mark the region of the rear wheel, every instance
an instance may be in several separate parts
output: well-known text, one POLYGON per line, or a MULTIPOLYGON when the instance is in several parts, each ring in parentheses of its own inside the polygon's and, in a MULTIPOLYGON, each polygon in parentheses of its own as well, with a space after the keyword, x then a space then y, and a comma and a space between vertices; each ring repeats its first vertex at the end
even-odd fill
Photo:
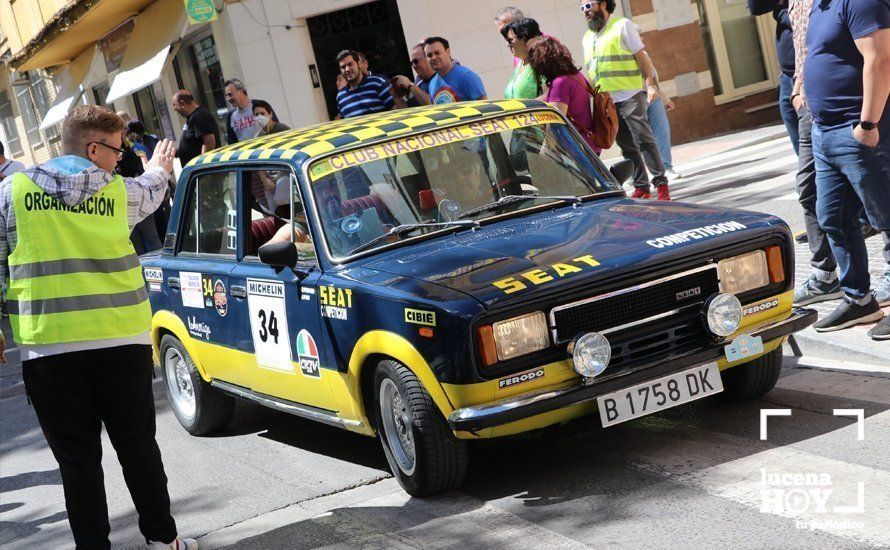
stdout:
POLYGON ((168 402, 181 425, 192 435, 204 435, 223 428, 231 421, 234 411, 234 398, 216 390, 200 376, 192 359, 180 341, 172 335, 166 335, 161 339, 160 350, 161 367, 168 402))
POLYGON ((733 402, 750 400, 760 397, 773 389, 779 377, 782 365, 782 347, 777 349, 747 363, 735 366, 722 371, 721 374, 724 390, 720 395, 723 400, 733 402))
POLYGON ((468 458, 467 444, 454 436, 428 393, 414 374, 404 366, 392 360, 385 360, 378 365, 375 375, 374 384, 376 428, 388 462, 395 477, 407 493, 418 497, 440 493, 460 486, 466 473, 468 458))

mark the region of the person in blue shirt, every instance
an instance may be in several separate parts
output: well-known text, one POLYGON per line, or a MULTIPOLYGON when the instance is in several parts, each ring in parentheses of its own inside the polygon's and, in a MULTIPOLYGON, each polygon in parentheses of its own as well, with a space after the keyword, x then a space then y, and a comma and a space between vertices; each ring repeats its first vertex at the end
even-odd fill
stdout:
POLYGON ((337 103, 340 116, 345 119, 392 109, 394 104, 390 83, 384 78, 376 75, 366 74, 361 70, 359 65, 360 53, 350 50, 342 50, 337 57, 337 62, 341 72, 347 83, 337 94, 337 103))
POLYGON ((480 77, 473 71, 453 61, 448 41, 441 37, 429 37, 424 42, 424 51, 431 67, 436 73, 429 84, 429 94, 431 103, 436 104, 450 103, 454 102, 487 99, 487 95, 480 77))
MULTIPOLYGON (((860 219, 863 211, 874 229, 890 230, 890 114, 887 101, 890 94, 890 0, 817 0, 811 9, 807 33, 807 53, 803 74, 807 102, 813 117, 812 143, 816 166, 817 215, 838 263, 840 284, 846 298, 833 312, 813 325, 821 333, 879 320, 884 316, 877 301, 871 293, 868 260, 860 219)), ((890 338, 890 323, 885 322, 871 329, 871 337, 890 338)))

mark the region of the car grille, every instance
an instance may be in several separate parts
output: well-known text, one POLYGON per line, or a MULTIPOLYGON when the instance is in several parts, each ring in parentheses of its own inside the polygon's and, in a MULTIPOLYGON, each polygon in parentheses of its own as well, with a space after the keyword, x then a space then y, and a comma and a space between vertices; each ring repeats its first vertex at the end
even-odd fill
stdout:
MULTIPOLYGON (((623 334, 625 326, 646 323, 660 318, 687 317, 680 312, 694 313, 695 321, 691 324, 704 328, 698 317, 703 302, 710 296, 720 290, 715 265, 708 265, 617 291, 555 307, 551 311, 551 326, 556 343, 565 343, 581 333, 593 331, 623 334)), ((649 333, 638 328, 634 332, 638 334, 649 333)))

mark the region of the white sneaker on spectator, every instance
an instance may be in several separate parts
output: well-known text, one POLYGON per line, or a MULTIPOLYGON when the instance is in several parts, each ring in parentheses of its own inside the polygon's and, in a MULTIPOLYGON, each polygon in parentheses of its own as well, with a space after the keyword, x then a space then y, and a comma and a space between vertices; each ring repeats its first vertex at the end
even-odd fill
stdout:
POLYGON ((674 181, 682 178, 683 176, 672 169, 667 169, 665 172, 666 177, 667 177, 669 182, 673 182, 674 181))
POLYGON ((199 546, 196 540, 191 538, 178 538, 169 543, 150 541, 148 547, 152 550, 198 550, 199 546))

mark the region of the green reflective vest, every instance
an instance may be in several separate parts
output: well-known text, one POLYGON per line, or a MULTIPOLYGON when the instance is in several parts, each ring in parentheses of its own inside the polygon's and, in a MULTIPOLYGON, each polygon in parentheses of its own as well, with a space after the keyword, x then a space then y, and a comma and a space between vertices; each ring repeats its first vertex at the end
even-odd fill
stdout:
POLYGON ((592 30, 587 30, 583 38, 584 61, 587 68, 588 78, 594 83, 599 85, 602 91, 609 92, 625 90, 642 90, 644 82, 642 73, 632 52, 624 48, 621 41, 621 27, 618 23, 626 19, 622 17, 611 16, 598 37, 592 30))
POLYGON ((23 173, 16 173, 12 181, 12 199, 18 235, 17 245, 9 256, 9 283, 6 297, 10 321, 16 342, 29 345, 41 345, 136 336, 150 329, 151 311, 138 257, 129 239, 126 189, 122 178, 118 175, 98 193, 73 208, 49 195, 23 173))

